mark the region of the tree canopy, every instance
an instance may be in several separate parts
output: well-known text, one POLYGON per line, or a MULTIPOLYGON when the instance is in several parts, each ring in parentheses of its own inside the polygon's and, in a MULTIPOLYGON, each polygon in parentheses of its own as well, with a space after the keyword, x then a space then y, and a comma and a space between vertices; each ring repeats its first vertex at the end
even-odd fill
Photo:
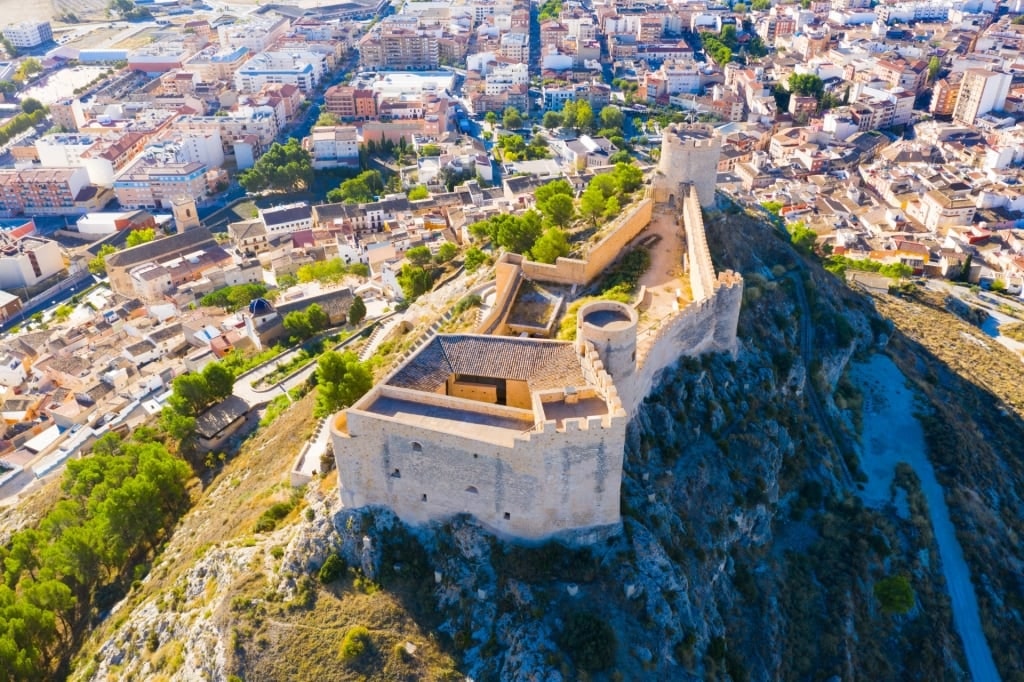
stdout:
POLYGON ((239 174, 239 183, 248 191, 274 190, 279 191, 300 191, 308 189, 314 177, 310 152, 302 148, 298 140, 291 138, 284 144, 275 142, 265 154, 259 158, 255 165, 239 174))
POLYGON ((360 296, 356 296, 351 305, 348 312, 348 323, 353 326, 357 325, 364 320, 367 313, 367 309, 364 301, 360 296))
POLYGON ((354 178, 343 181, 339 187, 327 193, 327 201, 335 203, 365 203, 374 201, 374 198, 382 193, 385 187, 381 173, 375 170, 368 170, 361 173, 354 178))
POLYGON ((523 118, 519 111, 513 107, 507 107, 503 113, 503 125, 506 129, 513 130, 519 130, 523 125, 523 118))
POLYGON ((97 275, 105 275, 106 271, 105 256, 118 252, 116 248, 109 244, 103 244, 100 248, 96 256, 89 260, 88 264, 88 268, 91 273, 97 275))
POLYGON ((820 100, 824 91, 824 85, 822 79, 814 74, 802 74, 792 73, 787 82, 789 91, 794 94, 806 96, 813 96, 820 100))
POLYGON ((536 241, 530 251, 530 259, 543 263, 553 263, 560 257, 568 255, 570 250, 566 233, 558 227, 550 227, 536 241))
POLYGON ((478 239, 489 239, 499 246, 511 252, 523 254, 528 252, 542 232, 542 224, 541 215, 533 210, 529 210, 519 216, 508 214, 501 214, 494 216, 487 220, 472 224, 469 228, 471 234, 478 239))
POLYGON ((367 366, 359 360, 357 355, 350 351, 341 352, 328 351, 320 356, 317 365, 317 395, 315 412, 317 416, 327 416, 353 404, 373 386, 373 377, 367 366))
POLYGON ((429 190, 424 185, 417 185, 411 188, 410 188, 407 194, 408 199, 415 201, 429 198, 430 194, 429 190))
POLYGON ((227 312, 233 312, 247 306, 253 299, 265 296, 268 288, 262 283, 245 283, 236 285, 229 285, 204 296, 199 301, 201 306, 214 306, 222 308, 227 312))
POLYGON ((61 498, 35 526, 14 533, 0 551, 0 569, 4 570, 0 587, 0 678, 28 680, 55 679, 74 653, 77 632, 90 628, 98 594, 103 593, 107 604, 123 597, 127 582, 121 579, 150 558, 190 503, 186 485, 192 472, 185 462, 171 454, 164 445, 154 439, 154 430, 139 428, 129 441, 108 433, 95 443, 90 457, 68 460, 61 482, 61 498))
POLYGON ((154 228, 145 228, 132 230, 127 237, 126 242, 126 247, 133 247, 152 241, 156 238, 156 232, 154 228))

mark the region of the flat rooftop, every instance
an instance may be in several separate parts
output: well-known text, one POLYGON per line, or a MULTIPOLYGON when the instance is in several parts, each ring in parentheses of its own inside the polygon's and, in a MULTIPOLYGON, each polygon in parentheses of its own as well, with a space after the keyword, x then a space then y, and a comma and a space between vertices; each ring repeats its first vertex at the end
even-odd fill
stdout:
POLYGON ((420 403, 392 397, 380 396, 371 404, 364 407, 364 411, 372 414, 399 419, 403 422, 425 429, 478 440, 482 440, 509 447, 514 445, 516 436, 532 429, 534 425, 532 417, 517 419, 512 417, 493 415, 481 412, 420 403))
POLYGON ((630 324, 630 320, 629 316, 622 312, 614 310, 599 310, 588 313, 584 318, 585 322, 598 327, 611 330, 619 330, 628 328, 630 324))
POLYGON ((568 403, 563 400, 542 403, 546 420, 556 420, 556 429, 561 429, 565 419, 583 418, 608 415, 609 410, 605 400, 598 397, 579 399, 576 403, 568 403))

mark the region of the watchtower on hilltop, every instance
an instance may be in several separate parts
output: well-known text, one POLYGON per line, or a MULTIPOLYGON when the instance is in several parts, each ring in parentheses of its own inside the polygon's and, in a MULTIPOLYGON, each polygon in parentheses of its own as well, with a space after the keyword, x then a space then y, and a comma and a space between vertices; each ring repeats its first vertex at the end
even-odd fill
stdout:
POLYGON ((657 200, 678 204, 682 202, 683 196, 679 188, 684 183, 693 184, 697 191, 700 205, 705 208, 714 204, 717 171, 721 148, 721 138, 712 127, 704 124, 672 124, 663 132, 661 153, 655 187, 657 200))

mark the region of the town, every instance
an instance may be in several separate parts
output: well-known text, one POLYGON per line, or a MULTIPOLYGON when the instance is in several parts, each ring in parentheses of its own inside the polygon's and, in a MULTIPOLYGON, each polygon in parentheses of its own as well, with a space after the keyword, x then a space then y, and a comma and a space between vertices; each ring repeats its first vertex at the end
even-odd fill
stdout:
MULTIPOLYGON (((222 452, 270 406, 282 407, 313 373, 317 352, 352 347, 362 362, 391 351, 376 367, 391 368, 443 326, 454 331, 517 329, 508 323, 509 294, 487 283, 519 253, 540 264, 584 258, 609 224, 654 191, 665 138, 676 125, 715 142, 712 166, 690 174, 705 207, 728 202, 773 220, 837 274, 868 288, 906 280, 949 289, 1012 320, 1023 316, 1013 297, 1024 294, 1024 196, 1019 190, 1024 152, 1024 87, 1016 67, 1024 35, 1024 2, 920 0, 872 6, 868 0, 781 2, 581 2, 492 0, 275 5, 121 0, 3 28, 0 182, 0 316, 5 334, 0 363, 4 433, 0 443, 0 496, 7 503, 108 431, 134 427, 168 410, 176 376, 228 373, 228 388, 193 406, 200 449, 222 452)), ((561 290, 528 277, 540 316, 518 333, 550 337, 557 318, 592 276, 561 290)), ((327 428, 292 472, 300 482, 326 466, 327 428)), ((1020 353, 1021 342, 1006 338, 1008 351, 1020 353)))
POLYGON ((44 3, 0 1, 0 567, 0 677, 7 679, 547 679, 1010 679, 1020 668, 1020 561, 1024 343, 1024 0, 48 0, 44 3))

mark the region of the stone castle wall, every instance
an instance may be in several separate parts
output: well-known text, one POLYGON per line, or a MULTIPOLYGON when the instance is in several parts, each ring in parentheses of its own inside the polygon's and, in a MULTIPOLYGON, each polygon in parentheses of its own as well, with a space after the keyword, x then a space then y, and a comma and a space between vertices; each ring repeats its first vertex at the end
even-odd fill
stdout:
MULTIPOLYGON (((525 539, 539 539, 590 527, 619 525, 619 494, 627 417, 620 409, 617 415, 565 420, 563 429, 557 429, 554 421, 546 421, 507 444, 493 443, 465 435, 428 430, 398 419, 389 419, 356 410, 347 411, 343 427, 336 422, 332 436, 344 505, 349 506, 384 505, 408 523, 421 523, 446 519, 457 513, 469 513, 495 532, 525 539)), ((532 416, 532 412, 472 402, 472 410, 486 409, 532 416)), ((467 402, 440 396, 422 396, 446 403, 467 407, 467 402)), ((385 386, 387 392, 403 391, 385 386)))
POLYGON ((607 235, 589 251, 585 260, 559 257, 554 264, 540 263, 522 259, 520 263, 524 275, 529 279, 565 285, 587 285, 602 274, 612 262, 620 256, 627 244, 649 225, 653 214, 654 202, 652 196, 647 196, 638 202, 618 219, 607 235))
POLYGON ((631 415, 656 384, 659 374, 683 356, 697 356, 705 353, 724 352, 735 354, 737 350, 737 328, 742 299, 743 281, 741 276, 729 270, 716 275, 707 245, 706 234, 696 189, 687 185, 681 214, 685 223, 693 302, 677 313, 638 333, 649 337, 648 351, 630 380, 624 384, 619 383, 619 391, 624 407, 631 415))

